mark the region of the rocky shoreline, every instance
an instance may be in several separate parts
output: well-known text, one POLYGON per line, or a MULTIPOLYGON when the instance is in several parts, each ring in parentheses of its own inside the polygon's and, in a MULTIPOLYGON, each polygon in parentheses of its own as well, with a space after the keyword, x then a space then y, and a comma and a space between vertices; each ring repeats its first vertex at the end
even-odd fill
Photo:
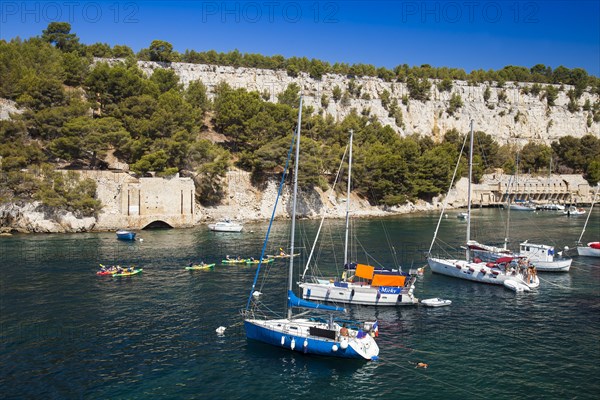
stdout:
MULTIPOLYGON (((105 175, 95 174, 98 185, 97 196, 103 203, 103 209, 97 217, 79 217, 70 212, 47 207, 38 202, 19 201, 0 205, 0 234, 23 233, 65 233, 113 231, 121 228, 142 229, 151 221, 177 221, 184 209, 177 207, 145 214, 150 208, 144 203, 143 223, 136 225, 135 215, 130 214, 117 199, 125 178, 130 179, 130 175, 122 172, 108 181, 105 175)), ((231 170, 223 183, 226 195, 220 206, 204 207, 195 202, 192 212, 186 211, 189 222, 180 225, 170 224, 174 227, 193 227, 224 219, 229 219, 244 222, 269 220, 277 194, 277 182, 270 181, 263 190, 259 190, 250 183, 250 174, 239 170, 231 170)), ((441 195, 430 203, 422 200, 393 207, 373 206, 353 193, 351 199, 351 216, 361 218, 384 217, 413 213, 441 211, 446 201, 448 210, 467 207, 467 178, 461 178, 445 197, 441 195)), ((591 188, 580 175, 553 175, 552 179, 536 177, 524 178, 520 193, 529 193, 534 199, 550 199, 554 196, 562 196, 561 204, 572 203, 584 206, 589 205, 597 188, 591 188)), ((297 213, 299 218, 318 219, 326 212, 326 218, 345 218, 346 202, 345 194, 332 195, 317 188, 308 191, 301 190, 297 213)), ((472 203, 474 207, 498 206, 510 176, 493 174, 485 175, 481 183, 472 187, 472 203)), ((148 196, 156 203, 161 196, 164 203, 178 203, 172 200, 173 192, 178 193, 177 179, 143 178, 147 184, 163 189, 163 194, 148 196)), ((275 215, 275 219, 289 219, 291 214, 290 193, 284 189, 275 215)), ((193 186, 188 178, 180 178, 185 185, 193 192, 193 186)), ((133 196, 128 194, 124 198, 128 205, 133 196)), ((155 203, 154 211, 160 209, 155 203)))
MULTIPOLYGON (((77 217, 72 212, 50 209, 37 202, 26 203, 20 202, 0 205, 0 234, 5 236, 15 233, 68 233, 113 231, 113 228, 104 227, 98 223, 99 218, 93 217, 77 217)), ((256 204, 240 207, 239 202, 235 201, 228 205, 205 208, 198 205, 198 217, 195 222, 194 226, 202 225, 219 220, 227 218, 243 221, 267 221, 270 217, 271 210, 265 209, 262 205, 256 204)), ((356 198, 352 202, 358 206, 353 210, 352 215, 356 217, 366 218, 371 217, 383 217, 409 213, 433 211, 441 208, 441 203, 432 204, 425 202, 411 203, 396 207, 377 207, 371 206, 363 200, 356 198)), ((306 203, 300 206, 299 218, 317 219, 321 217, 322 207, 315 207, 314 204, 306 203)), ((336 201, 332 208, 328 209, 327 218, 345 218, 345 201, 336 201)), ((276 218, 281 219, 290 218, 285 210, 289 208, 285 199, 276 218)), ((313 193, 314 198, 322 197, 322 193, 313 193)))

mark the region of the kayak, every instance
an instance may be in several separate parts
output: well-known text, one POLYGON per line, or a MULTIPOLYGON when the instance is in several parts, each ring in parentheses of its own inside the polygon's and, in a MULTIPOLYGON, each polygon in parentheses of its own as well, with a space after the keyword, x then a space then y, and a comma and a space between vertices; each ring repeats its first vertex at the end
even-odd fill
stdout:
POLYGON ((117 271, 115 270, 111 271, 107 270, 105 271, 98 271, 96 274, 100 276, 112 275, 116 273, 117 271))
MULTIPOLYGON (((286 254, 284 255, 267 255, 267 258, 272 259, 290 258, 291 256, 290 254, 286 254)), ((295 253, 294 256, 298 256, 301 254, 299 253, 295 253)))
POLYGON ((143 269, 139 268, 141 269, 134 269, 133 271, 129 272, 125 271, 120 273, 116 273, 111 276, 116 277, 121 277, 134 275, 139 273, 143 271, 143 269))
MULTIPOLYGON (((248 259, 247 261, 246 259, 246 264, 259 264, 260 261, 258 260, 252 260, 248 259)), ((275 262, 273 258, 268 258, 270 259, 263 259, 263 264, 275 262)))
POLYGON ((112 275, 117 272, 117 270, 115 266, 107 267, 105 265, 101 264, 99 264, 102 269, 101 270, 96 272, 97 275, 101 276, 112 275))
POLYGON ((186 270, 204 270, 213 268, 215 265, 215 263, 210 263, 212 264, 194 265, 185 267, 186 270))
POLYGON ((245 259, 238 259, 240 260, 234 259, 224 259, 220 262, 223 264, 242 264, 247 262, 249 260, 245 259))

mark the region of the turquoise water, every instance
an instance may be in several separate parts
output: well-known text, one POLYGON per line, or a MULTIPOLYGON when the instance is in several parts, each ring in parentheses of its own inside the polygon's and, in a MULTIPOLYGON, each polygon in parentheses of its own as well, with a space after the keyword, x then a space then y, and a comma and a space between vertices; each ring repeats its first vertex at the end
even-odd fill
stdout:
MULTIPOLYGON (((596 398, 600 385, 600 260, 575 256, 570 273, 541 274, 542 287, 534 293, 516 294, 500 287, 472 283, 426 272, 418 281, 416 291, 420 298, 441 297, 453 300, 451 307, 432 309, 421 307, 391 308, 352 307, 350 317, 380 320, 380 362, 362 362, 312 357, 246 340, 239 312, 244 307, 256 267, 217 265, 213 271, 184 272, 183 267, 191 260, 219 261, 225 254, 258 257, 267 223, 246 224, 243 234, 213 234, 203 227, 187 230, 144 231, 137 234, 144 240, 131 243, 117 241, 113 232, 60 235, 19 235, 0 239, 0 392, 5 399, 42 398, 131 399, 182 398, 224 399, 251 398, 425 398, 429 399, 596 398), (96 277, 97 264, 135 264, 145 268, 142 274, 128 278, 96 277), (429 369, 414 369, 415 362, 429 363, 429 369), (228 327, 223 337, 214 332, 218 326, 228 327)), ((434 213, 355 221, 356 253, 368 251, 373 261, 394 265, 393 250, 402 266, 422 266, 438 216, 434 213)), ((511 213, 511 238, 555 245, 558 249, 575 244, 585 220, 548 213, 511 213)), ((474 210, 473 237, 500 243, 504 236, 505 213, 496 209, 474 210)), ((277 309, 282 306, 286 264, 282 260, 273 265, 265 281, 265 301, 277 309)), ((448 245, 460 245, 464 240, 466 224, 450 211, 440 226, 439 238, 448 245)), ((329 262, 341 259, 341 241, 334 252, 330 244, 317 250, 323 273, 336 273, 329 262)), ((273 231, 273 251, 286 244, 287 223, 277 222, 273 231)), ((323 243, 340 239, 343 221, 333 221, 323 234, 323 243)), ((594 214, 584 240, 599 239, 600 214, 594 214)), ((299 221, 300 237, 313 237, 316 221, 299 221)), ((303 247, 301 259, 309 252, 303 247)))

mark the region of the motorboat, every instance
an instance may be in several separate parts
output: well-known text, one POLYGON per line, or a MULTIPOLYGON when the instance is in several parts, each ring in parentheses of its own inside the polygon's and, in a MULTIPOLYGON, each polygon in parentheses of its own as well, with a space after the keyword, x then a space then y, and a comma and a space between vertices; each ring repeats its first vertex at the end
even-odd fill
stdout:
POLYGON ((578 208, 578 207, 571 205, 573 206, 569 206, 567 209, 563 210, 563 214, 567 216, 575 216, 584 215, 586 212, 586 210, 582 208, 578 208))
POLYGON ((211 231, 220 232, 241 232, 243 228, 243 225, 239 223, 233 222, 228 219, 225 220, 221 221, 220 221, 213 224, 209 224, 208 226, 211 231))
POLYGON ((475 258, 485 262, 494 262, 503 257, 512 257, 516 260, 526 260, 535 267, 537 271, 552 272, 568 272, 573 260, 569 257, 563 256, 563 252, 556 252, 554 246, 530 243, 526 240, 520 244, 519 252, 515 253, 504 247, 498 247, 484 244, 471 240, 466 244, 472 252, 475 258))
POLYGON ((428 307, 437 307, 448 306, 452 304, 452 301, 450 300, 438 298, 431 298, 427 299, 421 300, 421 304, 428 307))
POLYGON ((527 285, 517 281, 510 279, 503 281, 504 286, 509 289, 513 291, 518 293, 525 292, 529 292, 531 289, 527 285))
POLYGON ((135 240, 136 233, 131 231, 125 230, 118 230, 116 233, 117 239, 122 240, 135 240))

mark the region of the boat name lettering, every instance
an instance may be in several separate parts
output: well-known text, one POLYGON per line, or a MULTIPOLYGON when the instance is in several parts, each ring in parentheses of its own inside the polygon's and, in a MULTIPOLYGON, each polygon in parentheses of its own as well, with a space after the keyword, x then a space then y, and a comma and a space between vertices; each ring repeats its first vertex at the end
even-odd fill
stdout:
POLYGON ((379 287, 378 291, 380 292, 378 293, 393 294, 400 294, 401 292, 401 288, 393 287, 379 287))

